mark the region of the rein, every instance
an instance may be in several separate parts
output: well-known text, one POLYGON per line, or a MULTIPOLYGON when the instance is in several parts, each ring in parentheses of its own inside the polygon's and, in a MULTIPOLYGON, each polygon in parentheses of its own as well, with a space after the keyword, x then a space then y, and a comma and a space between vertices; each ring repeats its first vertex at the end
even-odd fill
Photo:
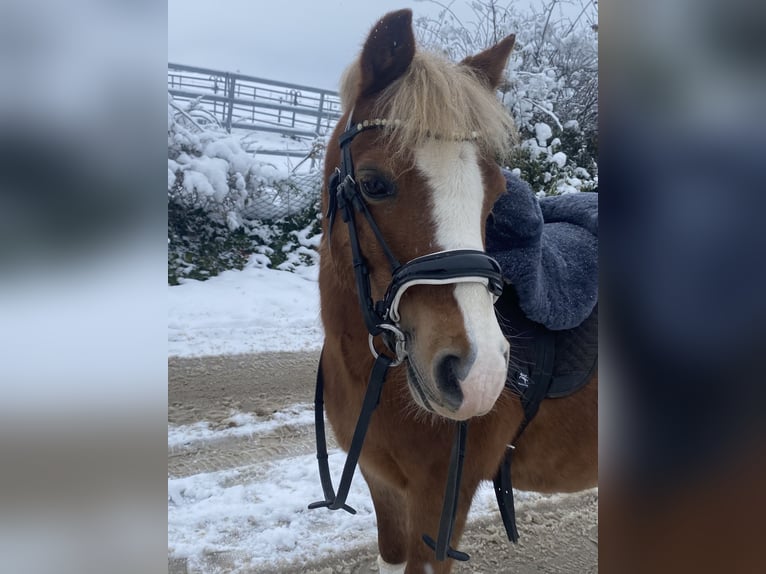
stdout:
MULTIPOLYGON (((352 124, 353 108, 339 141, 342 161, 331 177, 328 186, 328 235, 332 233, 337 211, 348 227, 354 272, 360 307, 368 333, 370 350, 375 359, 337 492, 334 489, 329 469, 324 420, 324 379, 321 355, 317 375, 315 398, 315 427, 319 473, 325 499, 309 505, 309 509, 326 507, 332 510, 342 509, 352 514, 357 512, 346 501, 372 414, 378 405, 388 369, 401 364, 407 356, 406 341, 400 326, 399 304, 404 291, 415 285, 443 285, 467 282, 482 283, 496 298, 502 293, 503 285, 502 271, 498 263, 482 251, 468 249, 446 250, 416 258, 402 265, 391 251, 367 206, 355 178, 350 145, 355 136, 368 129, 378 129, 397 122, 379 119, 352 124), (362 252, 358 237, 356 213, 360 213, 367 222, 389 263, 392 279, 382 300, 373 301, 369 268, 362 252), (394 357, 375 351, 374 338, 381 334, 383 342, 394 357)), ((469 560, 469 555, 449 547, 458 503, 467 433, 467 421, 457 422, 437 541, 424 533, 423 541, 435 551, 437 560, 443 561, 448 557, 462 561, 469 560)))

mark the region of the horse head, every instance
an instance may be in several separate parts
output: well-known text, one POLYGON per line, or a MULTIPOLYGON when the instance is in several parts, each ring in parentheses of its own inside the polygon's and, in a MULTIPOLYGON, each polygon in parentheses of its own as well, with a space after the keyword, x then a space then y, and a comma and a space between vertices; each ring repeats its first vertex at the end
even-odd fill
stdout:
MULTIPOLYGON (((361 202, 352 210, 359 215, 354 232, 369 280, 371 300, 384 300, 392 281, 392 270, 398 261, 408 262, 433 253, 460 250, 484 252, 485 223, 493 204, 506 187, 495 158, 506 153, 515 136, 514 124, 494 95, 515 40, 511 35, 490 48, 459 63, 416 49, 410 10, 389 13, 373 27, 357 60, 345 71, 341 88, 344 113, 329 143, 326 158, 324 208, 334 214, 340 166, 349 171, 354 194, 345 200, 361 202)), ((405 368, 412 397, 423 408, 450 419, 463 420, 491 411, 506 382, 510 346, 500 329, 494 310, 494 297, 485 280, 476 277, 446 281, 415 281, 397 297, 393 313, 406 350, 405 368)), ((354 285, 350 230, 326 219, 321 266, 341 284, 354 285)), ((323 294, 323 314, 329 297, 344 297, 342 290, 323 294)), ((346 313, 360 313, 353 300, 345 300, 346 313)))

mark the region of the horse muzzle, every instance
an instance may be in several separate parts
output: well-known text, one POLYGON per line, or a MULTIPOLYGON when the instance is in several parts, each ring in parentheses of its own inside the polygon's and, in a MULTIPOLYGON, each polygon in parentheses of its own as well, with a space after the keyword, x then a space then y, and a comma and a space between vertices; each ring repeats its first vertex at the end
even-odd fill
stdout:
POLYGON ((453 288, 455 311, 445 311, 443 306, 429 309, 432 293, 420 292, 417 299, 409 302, 405 312, 406 347, 409 381, 413 397, 418 404, 428 410, 450 419, 463 420, 485 414, 491 410, 504 387, 507 374, 510 346, 500 328, 495 315, 492 296, 483 285, 475 282, 455 284, 453 288))

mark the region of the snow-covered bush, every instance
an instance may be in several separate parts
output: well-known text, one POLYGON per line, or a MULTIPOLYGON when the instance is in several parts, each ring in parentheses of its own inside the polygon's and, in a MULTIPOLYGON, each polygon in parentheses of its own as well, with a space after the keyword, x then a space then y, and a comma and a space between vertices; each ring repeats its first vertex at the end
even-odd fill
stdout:
POLYGON ((541 122, 535 125, 534 136, 524 139, 508 161, 508 166, 513 168, 519 176, 529 183, 538 196, 553 195, 565 193, 597 190, 598 186, 597 165, 582 144, 582 133, 576 121, 572 120, 564 124, 563 129, 559 130, 560 137, 553 137, 553 129, 548 124, 541 122))
POLYGON ((257 160, 252 154, 244 150, 238 137, 225 132, 213 124, 199 124, 193 105, 182 108, 168 95, 168 279, 170 284, 176 284, 183 278, 206 279, 227 269, 242 268, 247 264, 264 265, 290 270, 316 261, 315 246, 318 240, 319 227, 317 216, 321 179, 318 171, 297 175, 281 171, 269 163, 257 160))
POLYGON ((178 204, 169 202, 168 209, 168 283, 175 286, 184 278, 202 280, 207 279, 229 269, 241 269, 248 265, 294 271, 298 267, 318 264, 317 248, 321 229, 317 208, 313 207, 298 214, 270 221, 245 220, 241 226, 234 230, 210 218, 208 213, 200 209, 189 210, 178 204))
POLYGON ((302 212, 316 201, 316 190, 270 163, 259 160, 243 148, 239 137, 228 133, 212 125, 202 127, 193 116, 194 102, 189 109, 180 108, 168 94, 168 190, 172 200, 186 203, 189 207, 202 209, 232 229, 237 229, 244 219, 277 219, 302 212))
MULTIPOLYGON (((514 117, 523 143, 504 163, 517 170, 540 194, 556 194, 561 192, 597 189, 598 119, 597 1, 578 0, 575 18, 566 18, 560 15, 564 0, 549 0, 523 11, 510 2, 502 3, 497 0, 473 0, 469 5, 473 17, 461 19, 452 8, 453 4, 445 4, 432 0, 441 9, 435 17, 421 17, 416 20, 417 33, 422 44, 442 51, 455 61, 485 49, 512 32, 516 35, 516 43, 510 59, 506 81, 499 86, 499 95, 514 117)), ((567 5, 571 8, 577 2, 569 1, 567 5)))

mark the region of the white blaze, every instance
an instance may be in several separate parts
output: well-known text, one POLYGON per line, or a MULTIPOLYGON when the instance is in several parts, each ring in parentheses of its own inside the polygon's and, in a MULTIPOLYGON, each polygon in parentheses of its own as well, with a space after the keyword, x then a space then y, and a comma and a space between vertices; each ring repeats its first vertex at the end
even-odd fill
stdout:
POLYGON ((433 215, 436 226, 436 239, 441 249, 472 249, 483 250, 481 231, 481 217, 484 199, 484 190, 476 153, 475 145, 469 142, 450 142, 431 140, 416 151, 415 156, 417 169, 425 176, 433 191, 432 202, 433 215))
MULTIPOLYGON (((470 142, 460 142, 431 140, 415 151, 416 166, 426 179, 432 191, 431 205, 437 244, 433 250, 473 249, 484 251, 481 230, 484 196, 484 188, 475 145, 470 142)), ((506 358, 509 345, 503 335, 495 316, 492 296, 485 286, 478 283, 461 283, 454 286, 454 294, 462 314, 467 335, 476 353, 476 359, 468 375, 461 384, 465 400, 456 415, 468 417, 484 414, 491 409, 504 386, 507 366, 506 358)))

